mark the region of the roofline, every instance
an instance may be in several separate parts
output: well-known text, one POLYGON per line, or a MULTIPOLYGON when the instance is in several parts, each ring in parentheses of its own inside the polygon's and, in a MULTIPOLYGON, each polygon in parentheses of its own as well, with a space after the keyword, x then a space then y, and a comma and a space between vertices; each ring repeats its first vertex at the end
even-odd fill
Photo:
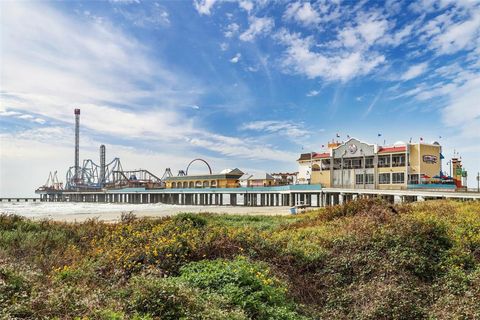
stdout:
POLYGON ((363 141, 354 137, 350 137, 349 139, 344 142, 340 143, 338 146, 331 149, 332 151, 337 149, 344 144, 346 144, 352 140, 355 140, 361 143, 371 146, 376 147, 378 150, 378 145, 376 144, 371 144, 363 141))
POLYGON ((230 174, 213 174, 211 175, 195 175, 181 176, 177 176, 169 177, 165 179, 166 181, 187 180, 204 180, 225 179, 238 179, 244 175, 230 174))

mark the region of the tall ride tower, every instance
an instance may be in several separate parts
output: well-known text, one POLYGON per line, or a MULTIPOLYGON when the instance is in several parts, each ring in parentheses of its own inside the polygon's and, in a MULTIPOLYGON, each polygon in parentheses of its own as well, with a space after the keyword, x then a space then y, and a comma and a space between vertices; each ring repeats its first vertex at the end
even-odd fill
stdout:
POLYGON ((98 181, 101 187, 102 187, 105 185, 106 175, 105 177, 106 167, 106 150, 105 145, 102 144, 100 147, 100 173, 98 181))
POLYGON ((80 179, 80 175, 79 170, 80 172, 79 159, 79 136, 80 116, 80 109, 74 109, 75 119, 75 168, 74 181, 78 181, 80 179))

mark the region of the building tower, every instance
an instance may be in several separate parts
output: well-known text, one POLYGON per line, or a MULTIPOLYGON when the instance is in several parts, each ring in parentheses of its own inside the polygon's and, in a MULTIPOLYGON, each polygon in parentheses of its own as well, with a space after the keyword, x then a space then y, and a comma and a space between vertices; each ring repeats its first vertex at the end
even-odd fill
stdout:
POLYGON ((104 186, 106 181, 105 182, 106 156, 106 149, 105 145, 102 144, 100 147, 100 166, 99 183, 102 188, 104 186))
POLYGON ((80 179, 79 152, 79 135, 80 115, 80 109, 76 109, 74 110, 75 118, 75 170, 74 181, 76 182, 80 179))

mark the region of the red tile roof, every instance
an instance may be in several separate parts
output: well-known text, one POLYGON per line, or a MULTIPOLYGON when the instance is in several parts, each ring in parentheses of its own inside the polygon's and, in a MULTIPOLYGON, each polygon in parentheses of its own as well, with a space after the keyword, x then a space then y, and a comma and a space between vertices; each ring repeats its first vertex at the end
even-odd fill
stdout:
POLYGON ((313 157, 314 158, 329 158, 330 156, 330 154, 328 153, 315 153, 313 157))
POLYGON ((391 147, 380 147, 378 153, 385 153, 398 152, 402 152, 406 151, 406 146, 395 146, 391 147))
POLYGON ((307 160, 323 158, 329 158, 330 156, 330 154, 328 153, 318 153, 314 152, 312 153, 307 153, 301 154, 299 159, 296 161, 307 160))

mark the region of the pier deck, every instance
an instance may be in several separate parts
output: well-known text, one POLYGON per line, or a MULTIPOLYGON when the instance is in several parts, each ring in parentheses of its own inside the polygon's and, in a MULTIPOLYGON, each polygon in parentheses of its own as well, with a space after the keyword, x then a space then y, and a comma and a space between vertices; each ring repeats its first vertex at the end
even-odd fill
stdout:
POLYGON ((365 189, 323 188, 319 185, 289 185, 283 186, 248 188, 203 188, 181 189, 157 189, 131 188, 91 191, 77 191, 37 192, 40 196, 41 201, 123 203, 159 203, 183 205, 219 205, 242 206, 292 206, 305 205, 311 207, 321 207, 339 204, 359 198, 366 198, 379 197, 393 203, 421 201, 435 199, 480 200, 480 193, 474 192, 462 192, 438 190, 389 190, 365 189))

